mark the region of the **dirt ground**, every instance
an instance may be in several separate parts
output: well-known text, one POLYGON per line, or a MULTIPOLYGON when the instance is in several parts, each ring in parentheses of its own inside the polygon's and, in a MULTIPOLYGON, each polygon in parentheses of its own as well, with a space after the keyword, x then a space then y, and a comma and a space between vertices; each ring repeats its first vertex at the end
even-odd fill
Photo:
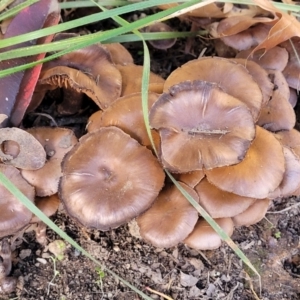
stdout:
MULTIPOLYGON (((255 292, 261 300, 300 300, 300 198, 291 197, 287 199, 276 199, 265 219, 255 225, 248 227, 236 228, 232 237, 233 240, 247 256, 260 274, 262 281, 262 290, 260 295, 258 278, 248 269, 225 243, 216 251, 198 251, 189 249, 183 245, 167 249, 157 249, 130 234, 128 225, 106 232, 85 229, 78 225, 61 210, 52 218, 56 224, 109 269, 115 272, 154 299, 172 299, 176 300, 195 299, 219 299, 230 300, 234 299, 245 300, 258 299, 255 292), (159 297, 158 292, 165 295, 159 297)), ((127 300, 142 299, 122 283, 117 281, 105 271, 101 273, 91 261, 68 244, 62 260, 52 260, 51 253, 36 242, 34 233, 26 233, 14 252, 12 277, 18 278, 18 287, 16 292, 7 296, 0 295, 0 299, 43 300, 73 300, 104 299, 127 300)), ((190 55, 184 52, 186 40, 179 40, 172 49, 164 51, 151 48, 151 70, 165 77, 173 70, 185 62, 196 57, 206 48, 206 55, 212 55, 214 50, 211 42, 196 38, 193 43, 190 55)), ((137 64, 142 64, 141 44, 126 44, 133 55, 137 64)), ((106 26, 112 27, 112 23, 103 23, 82 29, 86 31, 104 30, 106 26)), ((187 25, 181 23, 176 19, 170 23, 181 30, 189 29, 187 25)), ((50 243, 61 238, 48 229, 47 234, 50 243)), ((87 10, 79 10, 69 16, 69 18, 85 15, 87 10)), ((137 16, 128 16, 129 19, 137 16)))

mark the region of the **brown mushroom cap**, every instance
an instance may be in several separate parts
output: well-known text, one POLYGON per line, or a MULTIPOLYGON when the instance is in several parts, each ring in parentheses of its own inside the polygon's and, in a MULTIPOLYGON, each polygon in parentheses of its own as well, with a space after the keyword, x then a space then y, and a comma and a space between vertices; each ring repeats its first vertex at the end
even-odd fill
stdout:
POLYGON ((231 96, 225 93, 215 84, 202 81, 187 81, 172 87, 169 94, 163 94, 156 103, 152 106, 149 117, 151 126, 159 131, 161 138, 161 157, 164 165, 172 171, 180 173, 188 172, 205 168, 209 169, 220 166, 224 166, 238 163, 242 160, 255 134, 255 128, 252 116, 248 109, 243 103, 231 96))
POLYGON ((282 146, 276 139, 273 134, 258 126, 256 128, 256 136, 243 161, 238 164, 226 167, 217 168, 210 170, 205 170, 206 175, 209 182, 221 189, 229 192, 247 197, 262 199, 267 197, 268 194, 276 189, 282 180, 285 169, 285 164, 282 146))
POLYGON ((177 181, 184 183, 190 187, 193 188, 203 179, 205 175, 203 170, 198 170, 187 173, 175 174, 173 174, 173 175, 177 181))
POLYGON ((185 80, 202 80, 217 84, 228 94, 236 98, 245 104, 250 110, 254 120, 256 121, 261 110, 263 96, 260 88, 246 69, 246 68, 239 64, 233 62, 229 60, 217 57, 204 57, 199 59, 190 61, 174 71, 170 75, 166 80, 164 87, 164 92, 167 92, 170 87, 185 80))
POLYGON ((300 45, 300 40, 297 38, 291 38, 293 39, 287 41, 280 44, 280 46, 286 49, 289 55, 288 63, 283 71, 283 75, 284 75, 290 87, 295 88, 293 89, 299 90, 300 88, 300 81, 299 74, 300 72, 299 57, 297 53, 299 53, 300 45), (292 41, 293 45, 292 47, 291 43, 292 41))
MULTIPOLYGON (((120 73, 112 61, 112 59, 108 50, 100 44, 95 44, 66 54, 54 60, 48 62, 44 64, 42 69, 41 78, 50 77, 46 74, 52 69, 58 67, 67 67, 74 70, 75 74, 71 73, 74 89, 78 88, 82 88, 82 92, 87 94, 100 108, 105 109, 121 95, 122 78, 120 73), (79 73, 85 75, 85 76, 79 75, 79 73), (87 76, 88 79, 84 78, 87 76)), ((62 77, 56 86, 63 87, 63 79, 62 77)), ((47 82, 39 80, 38 86, 47 82)), ((56 73, 58 77, 60 73, 56 73)))
POLYGON ((221 190, 213 185, 205 178, 195 187, 195 189, 199 196, 199 201, 202 207, 210 214, 212 218, 221 218, 232 217, 242 212, 248 208, 256 199, 241 196, 221 190))
MULTIPOLYGON (((24 205, 7 190, 4 186, 0 185, 0 238, 14 233, 21 229, 29 223, 31 219, 32 215, 31 211, 27 209, 24 205)), ((33 202, 35 194, 34 188, 23 179, 18 169, 12 166, 0 164, 0 170, 27 198, 33 202)))
MULTIPOLYGON (((160 193, 158 197, 150 208, 143 214, 137 218, 137 223, 140 229, 140 234, 143 239, 153 245, 160 248, 169 247, 173 247, 186 238, 192 231, 198 219, 198 213, 196 210, 182 194, 176 186, 172 185, 164 188, 160 193)), ((195 191, 183 183, 179 183, 189 194, 192 197, 198 202, 198 197, 195 191)))
MULTIPOLYGON (((151 149, 152 147, 146 130, 145 123, 142 110, 142 104, 141 93, 135 93, 120 98, 115 102, 106 110, 102 114, 97 112, 98 118, 96 119, 97 116, 91 116, 91 121, 87 128, 88 132, 91 132, 97 130, 102 127, 115 126, 121 129, 126 133, 136 140, 142 145, 146 146, 151 149)), ((158 100, 159 95, 154 93, 148 93, 148 104, 149 110, 153 104, 158 100)), ((156 131, 152 130, 153 138, 157 147, 159 147, 160 140, 159 135, 156 131)))
POLYGON ((45 151, 39 142, 30 134, 25 131, 15 127, 13 128, 0 128, 0 161, 7 165, 12 165, 18 168, 28 170, 35 170, 40 168, 45 164, 46 156, 45 151))
MULTIPOLYGON (((154 32, 172 32, 173 30, 170 26, 162 22, 157 22, 150 25, 145 28, 145 32, 153 33, 154 32)), ((148 41, 154 48, 159 49, 167 49, 173 46, 176 42, 176 38, 172 38, 170 39, 154 40, 150 40, 148 41)))
POLYGON ((104 127, 93 133, 90 133, 81 138, 79 143, 68 153, 63 162, 63 176, 60 182, 60 197, 68 213, 82 224, 88 227, 97 228, 101 230, 106 230, 120 226, 148 209, 156 198, 164 183, 164 173, 156 158, 152 155, 151 151, 143 146, 119 129, 115 127, 104 127))
MULTIPOLYGON (((199 219, 194 229, 190 235, 184 240, 184 244, 191 248, 201 250, 211 250, 216 249, 220 247, 222 241, 220 237, 208 223, 203 218, 199 218, 199 219)), ((230 237, 232 235, 234 227, 231 218, 221 218, 219 219, 214 220, 230 237)))
POLYGON ((72 148, 77 143, 77 139, 72 130, 64 128, 43 127, 29 128, 28 132, 38 140, 45 150, 47 155, 47 160, 44 166, 37 170, 22 170, 22 175, 29 183, 35 187, 37 196, 43 197, 55 194, 58 190, 58 183, 62 175, 61 168, 61 163, 64 157, 72 148))
POLYGON ((242 65, 246 68, 253 78, 258 84, 261 89, 263 97, 262 106, 262 107, 267 104, 270 99, 272 95, 274 86, 272 82, 270 80, 268 76, 268 72, 261 67, 260 65, 253 61, 241 58, 233 58, 235 59, 230 59, 230 60, 242 65))
POLYGON ((292 150, 294 154, 296 154, 299 159, 300 157, 300 132, 297 130, 295 129, 291 129, 293 130, 283 131, 277 132, 274 136, 278 139, 283 146, 287 147, 292 150))
POLYGON ((267 211, 270 204, 270 199, 259 199, 254 202, 248 209, 232 218, 232 220, 235 226, 249 226, 253 224, 257 223, 263 219, 267 211))
MULTIPOLYGON (((116 65, 122 76, 122 89, 121 96, 125 96, 133 93, 137 93, 141 92, 142 82, 143 69, 144 67, 139 65, 131 64, 126 65, 116 65)), ((148 90, 150 92, 158 93, 158 94, 162 93, 165 81, 161 76, 157 75, 150 71, 149 85, 148 90)))
POLYGON ((133 64, 134 62, 132 57, 130 53, 122 44, 118 43, 110 43, 112 44, 107 44, 103 45, 109 52, 111 56, 112 60, 114 64, 118 64, 122 65, 133 64))
POLYGON ((288 60, 288 54, 287 50, 281 47, 277 46, 267 51, 265 51, 265 49, 258 50, 253 53, 253 49, 242 51, 239 52, 236 57, 238 58, 242 58, 252 60, 256 62, 258 64, 265 69, 268 69, 282 71, 286 67, 288 60))

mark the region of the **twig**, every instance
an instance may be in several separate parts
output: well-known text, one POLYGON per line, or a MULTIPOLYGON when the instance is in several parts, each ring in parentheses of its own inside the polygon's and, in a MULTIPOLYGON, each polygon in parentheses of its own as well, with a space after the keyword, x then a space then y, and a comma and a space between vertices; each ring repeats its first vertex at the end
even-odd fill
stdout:
POLYGON ((267 212, 267 214, 279 214, 287 211, 298 206, 300 206, 300 202, 298 203, 297 203, 288 207, 284 209, 279 211, 267 212))
POLYGON ((165 299, 169 300, 173 300, 172 298, 160 292, 154 290, 149 287, 144 288, 152 293, 156 294, 164 298, 165 299))

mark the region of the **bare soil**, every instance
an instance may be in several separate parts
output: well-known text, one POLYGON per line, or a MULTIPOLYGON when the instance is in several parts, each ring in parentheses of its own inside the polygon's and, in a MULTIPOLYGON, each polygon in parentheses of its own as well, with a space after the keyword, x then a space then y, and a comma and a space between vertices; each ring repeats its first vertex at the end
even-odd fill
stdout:
MULTIPOLYGON (((128 225, 106 232, 85 229, 78 225, 61 210, 52 218, 57 225, 106 266, 154 299, 203 299, 208 300, 220 299, 229 300, 233 299, 246 300, 256 299, 255 292, 262 300, 300 300, 300 202, 299 198, 292 198, 275 200, 270 210, 277 213, 267 214, 267 218, 255 225, 236 229, 232 237, 234 241, 246 255, 260 274, 262 279, 262 289, 260 295, 258 278, 241 261, 225 243, 216 251, 198 251, 189 249, 183 245, 167 249, 157 249, 130 234, 128 225), (166 296, 159 296, 157 292, 162 293, 166 296), (152 291, 146 290, 151 287, 152 291)), ((14 255, 12 276, 18 278, 18 288, 16 292, 6 296, 0 295, 0 299, 43 300, 77 300, 99 299, 133 300, 142 298, 116 280, 104 270, 104 276, 100 276, 95 264, 68 244, 63 259, 52 261, 51 253, 36 242, 34 233, 30 232, 25 234, 15 250, 14 255)), ((179 40, 173 48, 164 51, 151 48, 151 70, 165 77, 173 70, 185 62, 198 56, 203 48, 207 48, 205 55, 214 54, 213 44, 209 41, 196 38, 189 54, 185 53, 186 40, 179 40)), ((142 49, 140 43, 126 45, 133 55, 137 64, 142 64, 142 49)), ((113 26, 111 22, 95 24, 82 30, 91 32, 113 26)), ((189 26, 173 19, 172 26, 181 30, 188 30, 189 26)), ((49 229, 47 235, 49 242, 62 239, 49 229)), ((86 14, 85 10, 78 10, 67 18, 86 14)), ((85 120, 77 126, 81 132, 84 128, 85 120)), ((128 16, 129 19, 137 16, 128 16)))

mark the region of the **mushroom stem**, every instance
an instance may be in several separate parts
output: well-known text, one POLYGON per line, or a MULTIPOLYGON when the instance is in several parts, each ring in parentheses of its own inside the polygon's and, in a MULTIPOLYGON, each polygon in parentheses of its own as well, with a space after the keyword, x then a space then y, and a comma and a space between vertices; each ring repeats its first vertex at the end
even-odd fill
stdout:
POLYGON ((39 222, 38 222, 34 228, 34 229, 36 236, 36 241, 43 246, 46 246, 48 242, 46 234, 46 231, 47 227, 45 223, 41 221, 39 222))
POLYGON ((9 243, 7 239, 3 239, 1 244, 0 255, 2 259, 2 263, 5 269, 5 275, 9 275, 10 272, 12 267, 11 252, 11 248, 9 243))
POLYGON ((57 110, 60 115, 71 115, 76 113, 80 110, 83 100, 83 93, 78 91, 74 89, 63 88, 63 99, 62 103, 59 104, 57 110))

